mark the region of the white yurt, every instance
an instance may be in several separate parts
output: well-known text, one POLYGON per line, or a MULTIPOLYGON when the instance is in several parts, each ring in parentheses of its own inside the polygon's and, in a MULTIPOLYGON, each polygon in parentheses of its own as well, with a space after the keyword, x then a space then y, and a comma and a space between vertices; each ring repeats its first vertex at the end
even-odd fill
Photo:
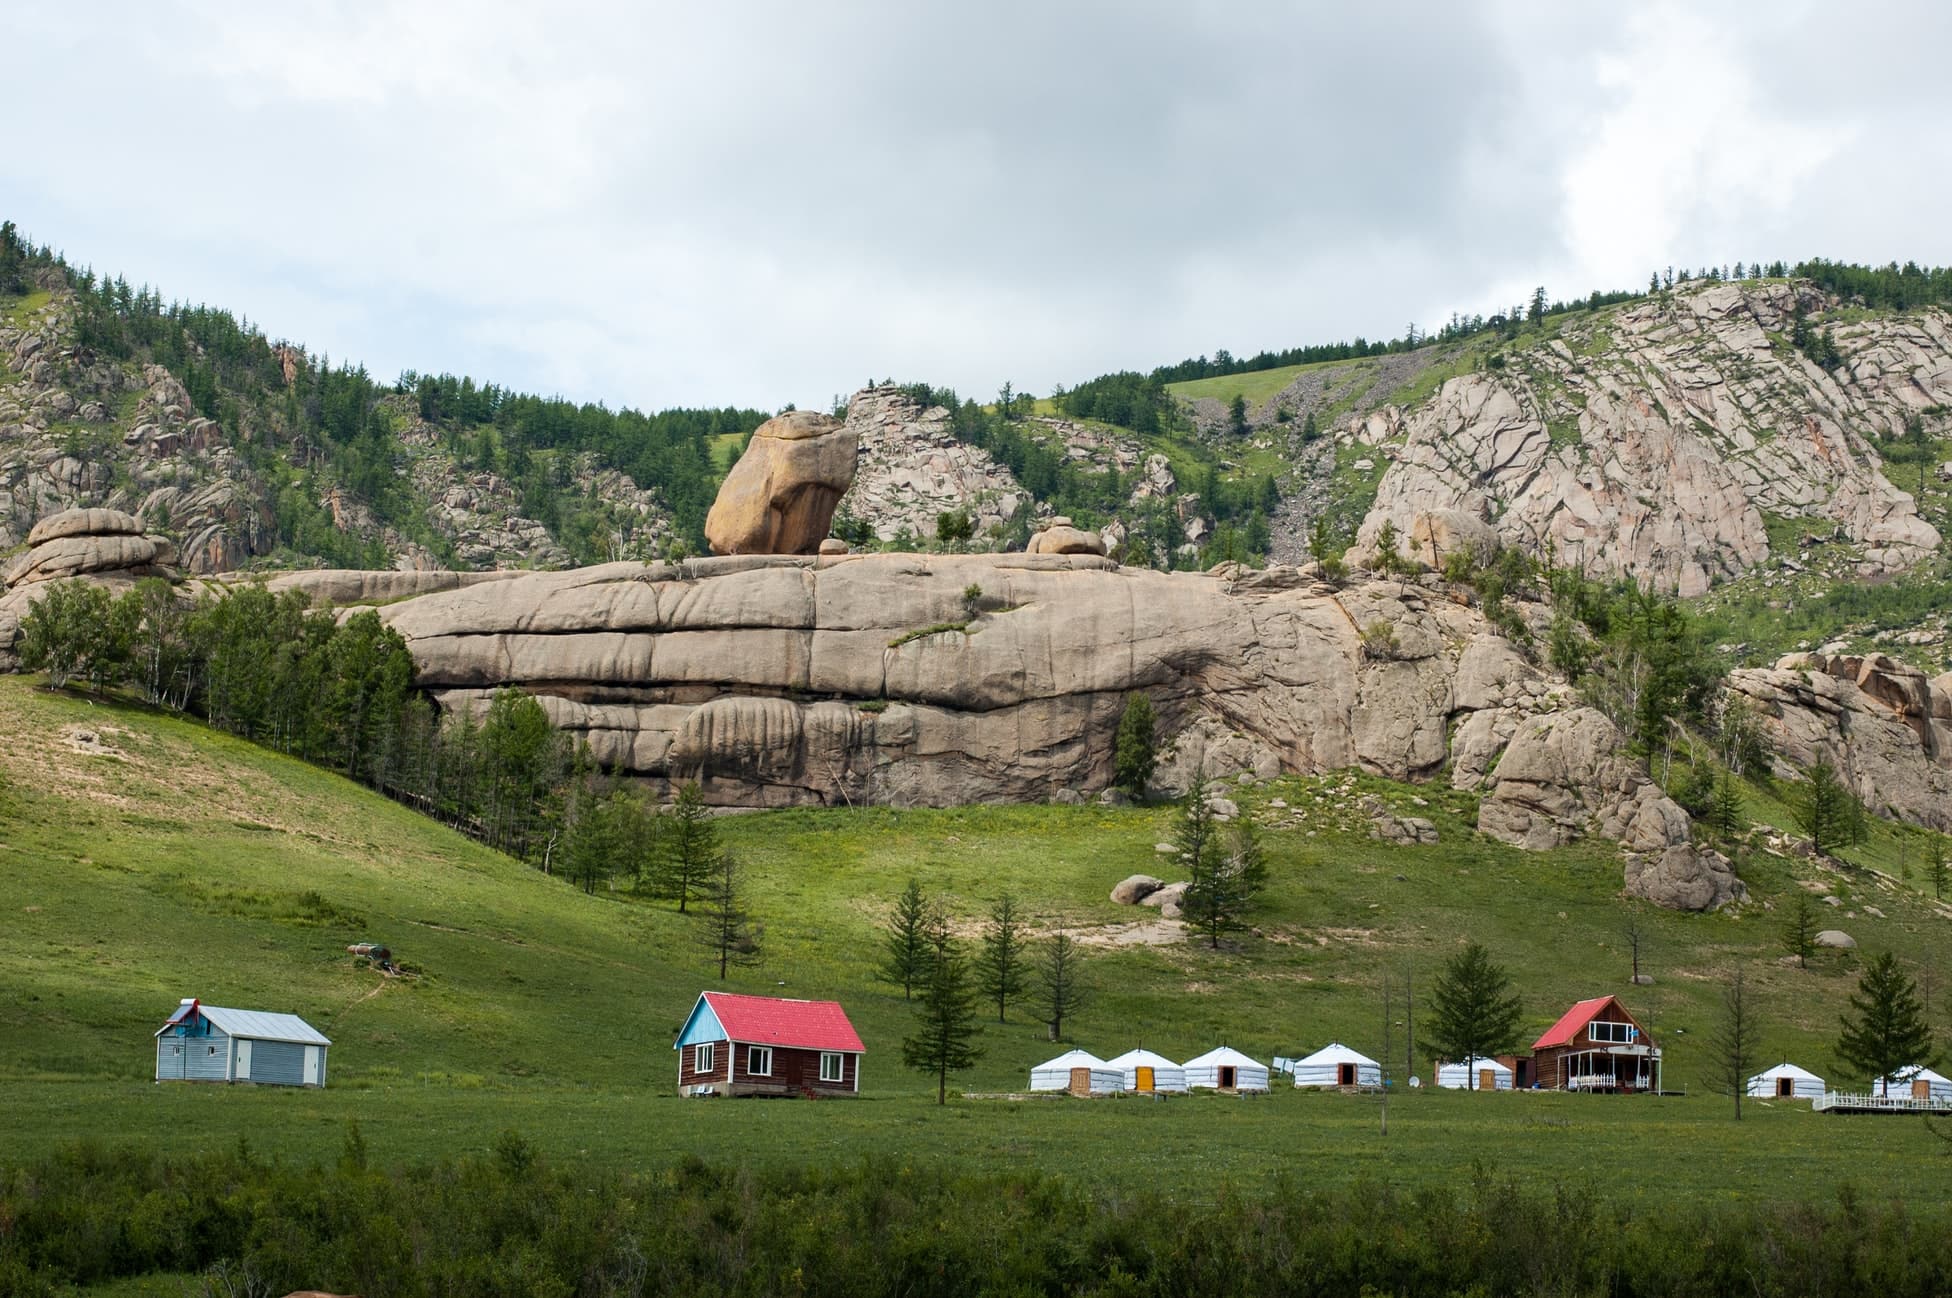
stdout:
POLYGON ((1811 1099, 1820 1098, 1825 1092, 1824 1079, 1786 1061, 1748 1079, 1746 1092, 1749 1097, 1811 1099))
POLYGON ((1034 1067, 1030 1075, 1030 1090, 1035 1091, 1065 1092, 1093 1095, 1115 1093, 1123 1089, 1123 1072, 1083 1049, 1073 1049, 1034 1067))
POLYGON ((1267 1066, 1230 1047, 1223 1046, 1185 1062, 1183 1066, 1186 1085, 1190 1088, 1212 1088, 1235 1091, 1266 1091, 1269 1087, 1269 1070, 1267 1066))
POLYGON ((1139 1047, 1107 1061, 1110 1067, 1121 1070, 1124 1090, 1141 1093, 1174 1093, 1187 1091, 1188 1087, 1186 1071, 1181 1065, 1154 1052, 1139 1047))
POLYGON ((1877 1079, 1870 1087, 1873 1095, 1884 1095, 1941 1101, 1952 1101, 1952 1080, 1928 1068, 1913 1066, 1899 1069, 1889 1076, 1877 1079))
POLYGON ((1338 1042, 1328 1045, 1297 1062, 1294 1070, 1295 1086, 1300 1087, 1378 1086, 1382 1084, 1381 1064, 1338 1042))
POLYGON ((1514 1085, 1514 1076, 1510 1068, 1494 1059, 1482 1057, 1474 1057, 1468 1061, 1440 1063, 1435 1074, 1436 1085, 1441 1088, 1464 1090, 1511 1090, 1514 1085))

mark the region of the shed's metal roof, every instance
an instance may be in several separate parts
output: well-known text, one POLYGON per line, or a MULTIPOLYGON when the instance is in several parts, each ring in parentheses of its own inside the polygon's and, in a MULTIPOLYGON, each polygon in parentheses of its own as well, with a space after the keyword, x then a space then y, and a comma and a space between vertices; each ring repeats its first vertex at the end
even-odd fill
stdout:
POLYGON ((183 1017, 185 1007, 199 1013, 229 1036, 309 1045, 330 1046, 330 1040, 296 1015, 284 1013, 243 1010, 199 1004, 180 1008, 156 1035, 160 1035, 183 1017))

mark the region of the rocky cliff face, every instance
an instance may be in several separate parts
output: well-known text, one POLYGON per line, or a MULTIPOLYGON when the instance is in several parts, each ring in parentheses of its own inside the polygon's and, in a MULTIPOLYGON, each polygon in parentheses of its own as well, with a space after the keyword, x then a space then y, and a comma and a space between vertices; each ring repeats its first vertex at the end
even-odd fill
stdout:
POLYGON ((1872 811, 1952 831, 1952 672, 1929 680, 1922 672, 1877 653, 1865 657, 1819 654, 1787 655, 1770 668, 1737 670, 1729 675, 1728 690, 1754 704, 1779 755, 1800 768, 1827 761, 1872 811))
POLYGON ((1937 549, 1942 538, 1884 473, 1874 438, 1901 435, 1908 415, 1940 421, 1952 400, 1952 318, 1939 309, 1850 320, 1830 326, 1844 361, 1834 372, 1819 367, 1786 341, 1798 311, 1835 305, 1791 283, 1703 285, 1630 305, 1567 328, 1559 338, 1506 355, 1504 367, 1452 379, 1429 402, 1407 411, 1390 406, 1350 423, 1340 435, 1390 460, 1359 541, 1368 548, 1386 519, 1406 534, 1420 513, 1455 509, 1487 521, 1504 540, 1606 573, 1626 573, 1689 596, 1757 564, 1769 553, 1768 517, 1779 514, 1825 519, 1859 548, 1859 572, 1878 576, 1911 566, 1937 549))

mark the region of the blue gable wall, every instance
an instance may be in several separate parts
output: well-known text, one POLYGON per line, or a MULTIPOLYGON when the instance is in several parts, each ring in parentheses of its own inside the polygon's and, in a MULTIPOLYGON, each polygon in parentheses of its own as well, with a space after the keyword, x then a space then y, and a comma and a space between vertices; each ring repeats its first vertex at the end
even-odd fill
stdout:
POLYGON ((726 1040, 726 1033, 706 1000, 701 994, 673 1049, 681 1049, 686 1046, 726 1040))

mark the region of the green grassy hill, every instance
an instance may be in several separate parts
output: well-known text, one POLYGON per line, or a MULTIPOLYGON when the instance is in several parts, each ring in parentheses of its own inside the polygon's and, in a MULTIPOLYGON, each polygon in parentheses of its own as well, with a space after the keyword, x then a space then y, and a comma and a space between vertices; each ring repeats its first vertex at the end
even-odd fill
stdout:
MULTIPOLYGON (((1313 1165, 1335 1180, 1455 1181, 1479 1161, 1587 1180, 1597 1155, 1633 1144, 1632 1164, 1661 1174, 1604 1180, 1607 1194, 1806 1194, 1842 1180, 1952 1192, 1952 1162, 1916 1123, 1822 1118, 1800 1109, 1756 1104, 1738 1129, 1724 1100, 1398 1094, 1383 1136, 1377 1098, 1279 1092, 1266 1100, 964 1101, 938 1112, 926 1083, 897 1063, 910 1009, 870 975, 886 903, 911 874, 967 917, 1007 887, 1040 919, 1089 939, 1100 992, 1074 1039, 1104 1054, 1139 1043, 1182 1057, 1224 1041, 1263 1057, 1336 1040, 1382 1052, 1381 977, 1413 971, 1420 997, 1441 960, 1466 936, 1485 941, 1511 969, 1535 1030, 1580 996, 1621 992, 1669 1047, 1668 1084, 1699 1093, 1721 977, 1738 964, 1749 971, 1768 1016, 1767 1049, 1827 1072, 1836 1016, 1854 982, 1850 956, 1804 971, 1779 963, 1776 919, 1761 906, 1796 885, 1774 857, 1744 867, 1760 901, 1737 914, 1687 917, 1622 900, 1616 859, 1601 847, 1534 856, 1475 839, 1469 797, 1348 776, 1286 780, 1239 795, 1264 805, 1275 881, 1258 931, 1233 950, 1115 944, 1123 927, 1154 913, 1112 906, 1105 894, 1126 873, 1155 871, 1169 810, 1042 807, 759 813, 721 822, 750 868, 768 959, 731 987, 845 1001, 870 1049, 861 1101, 781 1104, 681 1101, 673 1095, 672 1035, 709 975, 689 919, 625 894, 586 896, 333 776, 176 719, 42 692, 21 678, 0 678, 0 1041, 0 1079, 16 1158, 80 1138, 231 1145, 302 1156, 330 1154, 356 1119, 381 1158, 428 1158, 488 1149, 503 1129, 520 1128, 545 1149, 614 1163, 657 1163, 683 1151, 765 1163, 851 1161, 871 1152, 1005 1169, 1030 1164, 1110 1183, 1146 1168, 1208 1186, 1313 1165), (299 1011, 333 1038, 330 1087, 321 1092, 152 1084, 150 1034, 182 995, 218 1003, 299 1011), (1406 806, 1421 797, 1445 841, 1413 850, 1373 843, 1354 803, 1369 793, 1406 806), (343 948, 361 937, 387 941, 418 976, 393 981, 356 967, 343 948), (1631 988, 1622 929, 1639 916, 1654 986, 1631 988)), ((1945 920, 1911 889, 1871 873, 1830 877, 1841 927, 1924 968, 1942 946, 1945 920)), ((961 1083, 983 1093, 1020 1087, 1029 1065, 1055 1052, 1025 1015, 985 1032, 986 1059, 961 1083)))

